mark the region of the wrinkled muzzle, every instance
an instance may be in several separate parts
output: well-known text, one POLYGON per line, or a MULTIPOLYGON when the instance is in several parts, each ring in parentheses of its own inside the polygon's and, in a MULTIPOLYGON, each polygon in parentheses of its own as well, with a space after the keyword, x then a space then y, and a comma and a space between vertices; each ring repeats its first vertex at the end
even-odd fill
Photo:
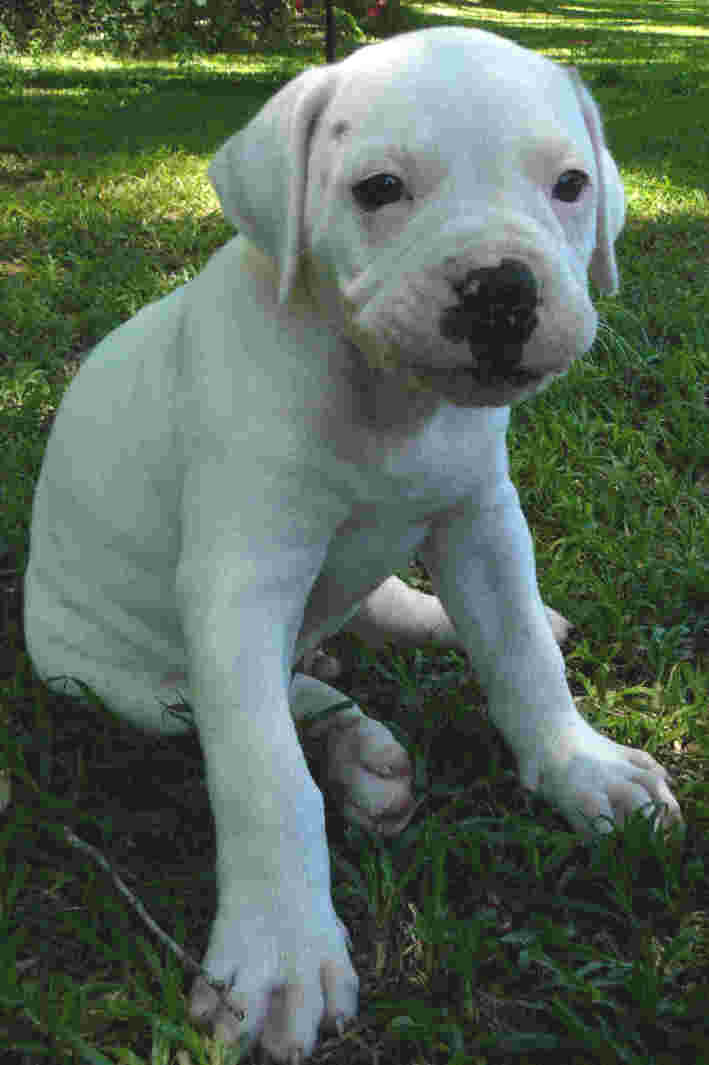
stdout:
POLYGON ((461 396, 461 402, 508 402, 522 390, 526 394, 551 377, 565 371, 573 359, 590 348, 598 319, 589 298, 584 264, 571 259, 567 248, 558 246, 547 233, 530 220, 500 215, 486 220, 484 231, 445 226, 434 239, 419 243, 411 234, 383 252, 370 266, 342 288, 346 332, 372 365, 388 371, 403 367, 414 370, 434 388, 461 396), (474 398, 463 398, 477 388, 474 398))

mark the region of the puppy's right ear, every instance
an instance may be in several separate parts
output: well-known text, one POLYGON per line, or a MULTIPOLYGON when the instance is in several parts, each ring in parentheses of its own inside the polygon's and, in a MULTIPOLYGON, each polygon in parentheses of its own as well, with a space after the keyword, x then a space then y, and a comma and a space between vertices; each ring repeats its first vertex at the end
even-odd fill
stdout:
POLYGON ((594 99, 575 68, 567 68, 579 102, 595 155, 599 182, 596 242, 589 269, 591 279, 602 291, 613 293, 617 291, 619 282, 614 243, 623 227, 625 216, 625 198, 623 184, 617 167, 605 144, 600 111, 594 99))
POLYGON ((271 98, 246 127, 229 139, 218 152, 210 165, 208 173, 219 197, 225 216, 258 247, 276 262, 279 270, 279 302, 285 302, 296 278, 302 242, 304 209, 310 140, 318 118, 333 95, 337 74, 333 65, 309 70, 297 77, 271 98))

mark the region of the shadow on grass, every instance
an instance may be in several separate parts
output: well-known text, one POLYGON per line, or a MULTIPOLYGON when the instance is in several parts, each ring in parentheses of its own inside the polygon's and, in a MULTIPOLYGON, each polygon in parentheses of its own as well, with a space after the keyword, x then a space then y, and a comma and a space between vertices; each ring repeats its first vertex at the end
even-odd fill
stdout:
POLYGON ((137 155, 163 146, 201 155, 210 153, 228 134, 244 124, 283 80, 262 74, 218 75, 198 79, 163 77, 161 72, 128 69, 124 73, 112 71, 108 79, 78 68, 70 71, 46 70, 30 73, 22 92, 9 94, 3 102, 5 132, 0 137, 0 151, 21 160, 59 158, 65 171, 83 170, 92 159, 102 159, 111 171, 110 157, 130 151, 137 155))
MULTIPOLYGON (((205 68, 187 64, 183 69, 157 63, 119 65, 117 60, 100 70, 49 64, 26 72, 0 92, 5 120, 0 140, 0 185, 20 187, 43 176, 38 162, 53 158, 65 173, 82 173, 87 165, 110 174, 125 166, 127 153, 138 158, 160 147, 208 156, 232 132, 242 126, 278 87, 308 64, 322 61, 310 42, 307 47, 289 47, 287 52, 258 53, 257 67, 254 53, 234 54, 232 69, 205 68)), ((456 24, 474 26, 493 31, 578 65, 594 87, 613 93, 642 89, 644 99, 709 91, 709 37, 695 36, 692 31, 709 24, 709 13, 687 4, 608 2, 599 6, 591 0, 580 0, 567 7, 544 3, 499 0, 484 7, 471 3, 450 7, 411 6, 402 10, 403 28, 456 24)), ((341 40, 340 55, 355 47, 341 40)))

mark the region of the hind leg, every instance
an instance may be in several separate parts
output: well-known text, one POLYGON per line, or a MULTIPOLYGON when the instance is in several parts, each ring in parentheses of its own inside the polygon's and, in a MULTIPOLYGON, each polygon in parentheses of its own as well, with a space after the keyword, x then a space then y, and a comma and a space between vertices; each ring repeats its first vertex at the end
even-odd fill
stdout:
POLYGON ((323 756, 324 775, 323 786, 339 804, 347 819, 383 834, 395 834, 401 831, 411 819, 416 807, 412 792, 412 767, 406 752, 383 724, 365 715, 356 704, 318 718, 314 716, 348 700, 341 693, 314 677, 298 673, 292 679, 289 695, 291 711, 306 748, 318 747, 323 756))
POLYGON ((435 596, 418 591, 395 576, 391 576, 371 593, 348 624, 345 630, 353 633, 371 647, 379 647, 389 642, 404 647, 429 645, 443 648, 462 649, 458 636, 439 599, 435 596))
MULTIPOLYGON (((357 613, 346 626, 346 631, 352 632, 370 646, 375 647, 391 642, 398 646, 422 646, 428 644, 432 646, 447 649, 464 650, 453 625, 437 597, 414 589, 396 576, 387 579, 368 596, 357 613)), ((556 642, 561 643, 566 639, 571 626, 563 616, 547 606, 546 611, 556 642)))
MULTIPOLYGON (((372 648, 378 648, 390 642, 399 647, 415 647, 428 645, 435 648, 463 651, 463 646, 438 597, 414 589, 395 576, 391 576, 372 592, 346 626, 344 631, 351 632, 372 648)), ((334 679, 341 671, 339 662, 332 656, 316 651, 305 663, 305 669, 324 680, 334 679)), ((571 627, 569 621, 547 605, 546 612, 556 641, 561 644, 567 637, 571 627)))

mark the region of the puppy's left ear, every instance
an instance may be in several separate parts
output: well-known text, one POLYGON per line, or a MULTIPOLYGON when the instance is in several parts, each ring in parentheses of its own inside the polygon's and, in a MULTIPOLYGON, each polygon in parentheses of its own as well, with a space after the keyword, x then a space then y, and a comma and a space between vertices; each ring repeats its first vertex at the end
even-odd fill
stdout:
POLYGON ((591 280, 603 291, 612 293, 618 290, 619 278, 614 247, 614 243, 623 226, 625 218, 625 198, 623 185, 616 165, 605 144, 601 116, 597 105, 575 68, 567 68, 579 102, 594 151, 599 181, 597 216, 596 241, 589 269, 591 280))
POLYGON ((337 75, 333 65, 311 69, 298 76, 272 97, 248 124, 224 144, 212 161, 208 174, 217 192, 225 215, 239 230, 276 263, 279 271, 279 302, 287 299, 296 278, 301 248, 309 148, 315 123, 331 97, 337 75))

